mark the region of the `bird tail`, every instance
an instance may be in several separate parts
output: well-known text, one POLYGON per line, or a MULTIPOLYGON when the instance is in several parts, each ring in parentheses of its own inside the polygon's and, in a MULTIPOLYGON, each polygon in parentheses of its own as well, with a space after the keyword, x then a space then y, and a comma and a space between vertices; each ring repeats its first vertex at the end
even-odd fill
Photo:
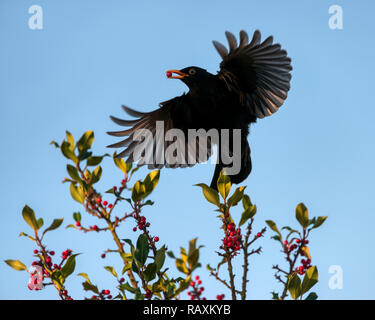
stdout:
MULTIPOLYGON (((251 155, 251 151, 247 139, 243 137, 241 147, 241 168, 239 173, 235 175, 229 175, 232 183, 238 184, 244 181, 248 177, 251 172, 252 168, 251 155)), ((222 169, 228 166, 223 164, 220 159, 220 150, 218 150, 218 162, 216 165, 213 177, 211 183, 210 187, 217 190, 217 181, 219 177, 220 173, 222 169)))

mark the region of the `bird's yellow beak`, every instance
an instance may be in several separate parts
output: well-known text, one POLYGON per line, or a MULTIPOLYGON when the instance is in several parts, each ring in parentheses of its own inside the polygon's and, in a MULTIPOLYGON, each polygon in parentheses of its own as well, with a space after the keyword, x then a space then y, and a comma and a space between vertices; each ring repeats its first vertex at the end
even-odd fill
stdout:
POLYGON ((174 79, 182 79, 189 76, 189 75, 178 70, 168 70, 166 73, 167 78, 174 79), (178 75, 173 75, 173 74, 177 74, 178 75))

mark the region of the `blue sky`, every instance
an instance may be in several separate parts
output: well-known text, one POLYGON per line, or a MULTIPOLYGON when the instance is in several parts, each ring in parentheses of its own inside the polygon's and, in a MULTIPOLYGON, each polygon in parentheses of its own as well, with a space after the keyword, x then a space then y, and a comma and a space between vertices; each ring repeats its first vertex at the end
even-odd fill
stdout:
MULTIPOLYGON (((294 210, 298 202, 305 202, 312 216, 329 215, 325 225, 311 234, 311 251, 314 264, 318 265, 321 280, 315 289, 321 299, 373 299, 375 281, 369 272, 375 261, 373 253, 373 227, 375 223, 373 121, 375 114, 372 94, 375 48, 372 40, 375 24, 372 14, 375 8, 374 1, 287 1, 194 1, 184 2, 168 1, 42 1, 2 0, 0 4, 0 102, 1 112, 0 125, 1 211, 0 256, 2 260, 18 258, 28 265, 32 262, 33 243, 24 238, 18 238, 19 232, 29 230, 21 216, 22 207, 27 203, 47 224, 55 217, 65 217, 65 224, 72 223, 72 212, 82 209, 70 197, 67 186, 60 183, 66 175, 64 158, 48 143, 53 139, 61 142, 67 129, 77 136, 90 129, 96 131, 95 150, 99 153, 107 152, 105 146, 115 141, 104 132, 117 128, 109 119, 109 115, 122 116, 121 103, 146 112, 154 110, 160 102, 187 91, 182 82, 165 79, 165 70, 197 64, 212 72, 217 72, 220 60, 210 40, 224 41, 224 31, 229 30, 237 34, 243 28, 250 33, 259 28, 264 38, 271 34, 289 52, 294 69, 289 97, 278 113, 253 125, 249 139, 252 152, 253 172, 245 182, 247 190, 258 209, 255 226, 260 230, 269 218, 281 225, 295 225, 294 210), (328 26, 328 8, 333 4, 341 5, 344 13, 344 30, 331 30, 328 26), (28 25, 28 8, 34 4, 41 5, 44 15, 44 30, 29 30, 28 25), (330 265, 340 265, 343 270, 343 290, 331 290, 328 286, 330 265)), ((202 250, 202 264, 219 262, 215 254, 221 235, 212 205, 206 203, 196 183, 209 183, 214 169, 212 165, 202 165, 187 169, 163 169, 158 187, 151 197, 157 203, 143 212, 151 222, 151 230, 175 252, 195 236, 205 246, 202 250)), ((48 245, 57 252, 70 248, 85 254, 78 257, 76 272, 86 272, 100 287, 114 289, 113 277, 102 267, 111 264, 120 268, 120 263, 114 256, 102 261, 99 253, 112 246, 109 236, 84 235, 72 229, 61 229, 45 237, 48 245)), ((250 261, 249 299, 269 299, 271 290, 281 290, 273 275, 271 265, 284 262, 278 246, 269 230, 260 242, 264 252, 250 261)), ((19 273, 0 263, 0 299, 56 299, 57 295, 51 288, 35 293, 26 289, 27 273, 19 273)), ((103 163, 104 177, 101 183, 102 190, 120 182, 119 172, 107 158, 103 163)), ((202 268, 200 272, 209 299, 228 292, 202 268)), ((82 298, 81 279, 72 275, 67 287, 74 298, 82 298)), ((123 238, 133 236, 130 225, 122 229, 123 238)), ((143 176, 148 172, 143 168, 137 177, 143 176)), ((87 223, 95 223, 85 216, 87 223)))

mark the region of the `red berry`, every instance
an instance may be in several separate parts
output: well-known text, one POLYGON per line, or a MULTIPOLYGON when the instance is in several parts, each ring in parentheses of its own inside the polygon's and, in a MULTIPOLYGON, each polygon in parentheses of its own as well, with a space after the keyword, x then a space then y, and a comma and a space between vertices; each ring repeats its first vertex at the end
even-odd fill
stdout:
POLYGON ((258 238, 262 236, 262 233, 257 233, 257 236, 258 238))
POLYGON ((158 242, 159 241, 159 237, 155 236, 157 237, 154 237, 154 242, 158 242))
POLYGON ((126 181, 124 178, 121 182, 123 186, 126 182, 126 181))
POLYGON ((300 239, 296 239, 296 243, 298 244, 302 241, 300 239))
POLYGON ((197 283, 199 285, 203 282, 200 280, 198 280, 197 283))
POLYGON ((117 187, 115 186, 113 188, 115 192, 117 189, 117 187))
POLYGON ((104 254, 105 253, 101 254, 101 258, 103 259, 107 256, 104 254))
POLYGON ((81 224, 78 220, 76 223, 77 228, 78 227, 82 226, 81 225, 81 224))
POLYGON ((195 280, 199 280, 201 278, 198 276, 199 275, 195 276, 195 280))
POLYGON ((167 78, 170 78, 172 76, 172 72, 168 71, 166 73, 167 78))
POLYGON ((99 226, 95 225, 93 227, 92 225, 92 230, 97 231, 98 231, 98 227, 99 226))
POLYGON ((107 299, 108 297, 108 299, 112 299, 112 295, 108 295, 107 299))
POLYGON ((51 258, 50 257, 46 257, 46 259, 45 260, 47 264, 51 263, 51 258))
POLYGON ((194 287, 195 286, 195 282, 193 281, 191 281, 190 284, 191 287, 194 287))
POLYGON ((308 244, 310 242, 308 240, 304 240, 304 244, 308 244))
POLYGON ((36 254, 39 252, 37 249, 34 249, 33 253, 36 254))
POLYGON ((97 204, 100 204, 102 200, 101 198, 96 198, 95 201, 97 204))
POLYGON ((110 209, 114 206, 111 204, 109 204, 108 207, 110 209))
POLYGON ((135 233, 137 231, 137 227, 134 227, 133 230, 135 233))
POLYGON ((108 202, 107 201, 103 201, 103 205, 106 206, 107 206, 108 202))
POLYGON ((125 280, 126 279, 122 278, 118 281, 121 283, 123 283, 125 280))

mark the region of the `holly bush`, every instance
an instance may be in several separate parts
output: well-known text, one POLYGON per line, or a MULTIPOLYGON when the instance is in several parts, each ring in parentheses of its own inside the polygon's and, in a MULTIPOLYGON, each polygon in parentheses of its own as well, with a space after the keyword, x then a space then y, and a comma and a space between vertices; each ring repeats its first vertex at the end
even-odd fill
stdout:
MULTIPOLYGON (((83 280, 82 287, 87 293, 86 299, 99 300, 158 299, 163 300, 182 299, 182 293, 186 291, 191 300, 204 300, 202 281, 195 271, 201 267, 200 252, 202 245, 198 245, 197 238, 191 240, 186 248, 180 246, 180 252, 177 256, 169 250, 167 244, 160 245, 159 237, 152 234, 149 222, 143 212, 149 211, 154 203, 150 198, 160 179, 160 170, 151 171, 142 179, 132 182, 138 168, 112 154, 113 163, 121 171, 121 182, 105 191, 99 191, 96 187, 103 174, 101 163, 110 154, 98 155, 93 153, 94 132, 86 131, 76 143, 73 135, 66 131, 66 139, 60 144, 54 141, 51 142, 69 162, 66 167, 67 175, 62 182, 68 184, 71 197, 81 204, 85 213, 98 219, 98 225, 85 226, 84 218, 80 212, 74 212, 72 216, 73 220, 66 228, 73 228, 80 232, 87 233, 92 232, 101 237, 105 231, 110 233, 116 249, 109 249, 100 255, 102 259, 109 253, 117 254, 123 265, 122 270, 117 270, 112 266, 105 266, 105 270, 113 275, 117 283, 116 288, 111 290, 97 287, 86 273, 77 273, 83 280), (134 222, 133 234, 122 235, 120 228, 121 224, 134 222), (164 266, 166 258, 173 259, 176 270, 170 270, 164 266), (115 212, 124 212, 123 205, 127 206, 127 211, 118 217, 115 212), (113 201, 103 200, 104 196, 113 201), (138 237, 132 237, 138 233, 138 237)), ((229 290, 230 299, 246 299, 249 267, 249 259, 255 254, 260 254, 263 248, 256 246, 258 240, 264 236, 267 228, 254 232, 253 224, 257 211, 256 205, 252 203, 243 186, 238 187, 231 193, 232 187, 230 179, 223 171, 217 182, 217 191, 202 183, 195 185, 201 188, 203 195, 207 201, 213 204, 220 220, 223 237, 217 251, 218 262, 215 267, 207 264, 207 272, 229 290), (239 209, 242 213, 238 222, 233 217, 231 211, 239 209), (236 263, 242 265, 242 275, 236 275, 234 271, 236 263)), ((310 290, 318 281, 318 268, 313 265, 308 245, 310 232, 323 224, 327 217, 309 218, 308 208, 302 203, 296 207, 296 220, 300 226, 300 230, 285 226, 279 230, 275 222, 266 219, 266 224, 276 234, 271 237, 279 243, 286 262, 286 266, 273 265, 276 281, 282 285, 280 293, 272 292, 272 299, 283 300, 289 297, 293 299, 316 299, 318 295, 310 290)), ((43 228, 44 222, 43 218, 37 217, 33 209, 26 205, 22 211, 22 217, 31 229, 31 233, 20 232, 20 236, 24 236, 35 243, 32 266, 28 268, 19 260, 4 260, 8 265, 17 271, 26 271, 31 275, 27 287, 31 290, 41 290, 49 286, 55 288, 60 298, 64 300, 73 300, 67 289, 70 277, 74 274, 76 265, 83 256, 69 249, 62 252, 60 258, 46 244, 45 235, 58 229, 64 223, 64 218, 55 218, 47 228, 43 228)), ((215 299, 221 300, 226 296, 220 293, 215 299)))

